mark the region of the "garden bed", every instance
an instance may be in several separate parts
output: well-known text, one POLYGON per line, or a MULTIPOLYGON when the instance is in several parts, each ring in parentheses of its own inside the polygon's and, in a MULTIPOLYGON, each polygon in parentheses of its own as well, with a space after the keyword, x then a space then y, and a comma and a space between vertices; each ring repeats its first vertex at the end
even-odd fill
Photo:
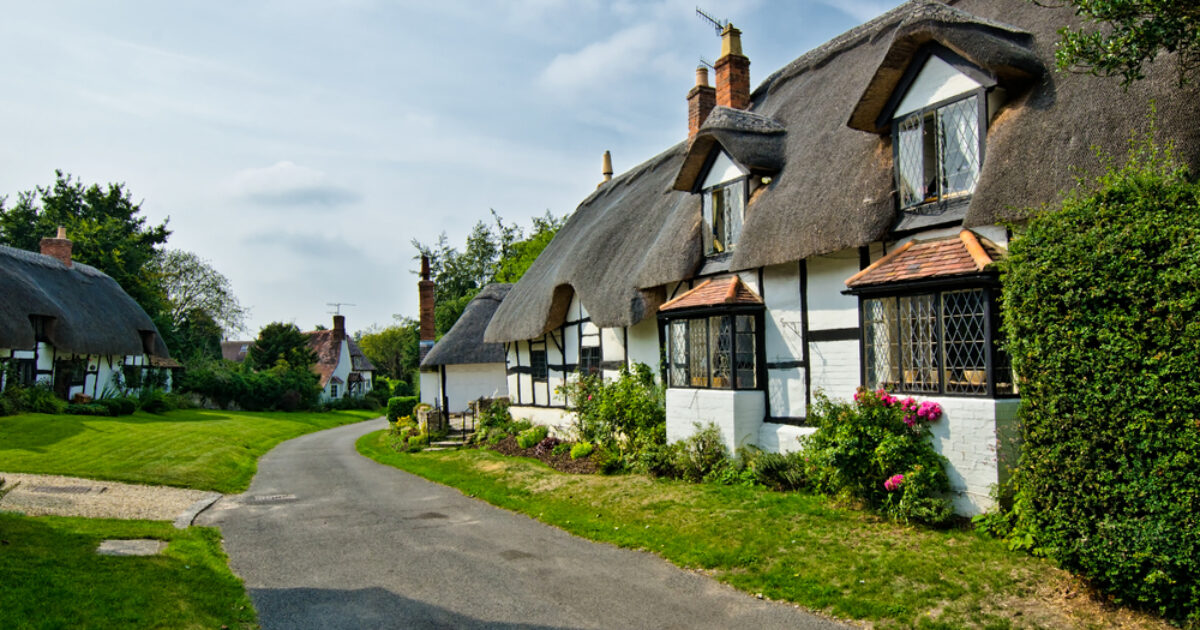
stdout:
POLYGON ((496 445, 487 445, 482 447, 507 456, 526 457, 539 460, 556 470, 560 472, 575 474, 593 474, 598 471, 598 467, 590 456, 573 460, 569 453, 555 454, 549 450, 534 448, 521 448, 513 435, 500 440, 496 445))

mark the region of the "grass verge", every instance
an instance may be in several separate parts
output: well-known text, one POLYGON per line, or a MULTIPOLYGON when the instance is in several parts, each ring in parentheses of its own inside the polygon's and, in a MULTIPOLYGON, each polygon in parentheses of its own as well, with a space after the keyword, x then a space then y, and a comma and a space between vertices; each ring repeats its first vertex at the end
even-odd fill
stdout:
POLYGON ((0 417, 0 471, 9 472, 55 474, 125 482, 175 486, 230 493, 245 491, 257 469, 257 459, 282 441, 311 432, 377 417, 380 412, 348 411, 318 413, 236 412, 206 410, 180 410, 157 414, 140 413, 119 417, 31 414, 0 417))
POLYGON ((256 614, 240 580, 231 573, 220 544, 220 533, 214 528, 175 529, 170 522, 23 516, 0 512, 0 573, 4 585, 0 590, 0 627, 14 629, 71 628, 256 628, 256 614), (101 540, 109 539, 152 538, 169 542, 160 555, 144 557, 101 556, 94 553, 101 540))
POLYGON ((1089 595, 1075 578, 1046 561, 1008 550, 999 542, 965 530, 937 531, 893 523, 857 510, 839 508, 823 497, 753 488, 654 480, 637 475, 605 476, 562 474, 534 460, 506 457, 480 450, 396 453, 387 444, 385 431, 362 436, 357 449, 369 458, 450 486, 503 508, 521 512, 585 538, 650 551, 682 567, 701 570, 744 591, 791 602, 838 617, 868 621, 879 627, 960 628, 1081 628, 1115 626, 1146 628, 1166 627, 1161 621, 1125 610, 1107 608, 1089 595))

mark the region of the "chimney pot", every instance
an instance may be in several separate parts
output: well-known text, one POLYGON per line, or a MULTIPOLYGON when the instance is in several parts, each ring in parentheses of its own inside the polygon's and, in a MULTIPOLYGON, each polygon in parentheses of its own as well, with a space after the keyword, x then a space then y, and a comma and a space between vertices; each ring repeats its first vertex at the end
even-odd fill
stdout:
POLYGON ((740 36, 742 32, 729 23, 722 32, 722 55, 714 65, 716 73, 716 105, 737 109, 746 109, 750 106, 749 59, 743 55, 740 36))
POLYGON ((715 106, 717 101, 716 90, 708 85, 708 69, 702 65, 696 68, 696 85, 689 92, 687 96, 688 106, 688 119, 689 139, 695 136, 715 106))
POLYGON ((611 152, 606 150, 603 155, 602 169, 603 181, 607 182, 612 179, 613 171, 611 156, 611 152))
POLYGON ((57 230, 57 234, 55 238, 43 238, 40 242, 40 250, 42 254, 53 257, 63 263, 67 268, 71 268, 73 264, 72 262, 73 242, 66 238, 66 232, 65 227, 59 226, 57 230))

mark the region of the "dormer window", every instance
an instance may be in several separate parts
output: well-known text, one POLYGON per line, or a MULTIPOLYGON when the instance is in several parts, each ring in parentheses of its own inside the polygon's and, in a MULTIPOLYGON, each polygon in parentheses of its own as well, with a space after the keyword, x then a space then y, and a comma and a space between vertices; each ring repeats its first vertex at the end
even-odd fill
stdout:
POLYGON ((957 200, 966 200, 973 192, 979 176, 987 115, 986 78, 983 83, 962 71, 961 59, 956 60, 958 68, 935 54, 930 54, 909 84, 894 113, 893 128, 897 186, 900 209, 920 212, 924 210, 939 211, 957 200))
POLYGON ((702 211, 704 231, 704 246, 706 255, 718 255, 735 249, 742 230, 747 193, 747 172, 731 160, 724 152, 720 150, 713 161, 700 191, 702 195, 702 211))

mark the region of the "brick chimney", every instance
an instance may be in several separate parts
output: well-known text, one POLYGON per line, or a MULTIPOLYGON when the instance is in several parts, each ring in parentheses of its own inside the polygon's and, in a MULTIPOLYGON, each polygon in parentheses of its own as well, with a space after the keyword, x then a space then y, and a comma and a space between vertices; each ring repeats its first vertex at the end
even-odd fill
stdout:
POLYGON ((742 54, 740 31, 731 24, 727 24, 721 34, 722 40, 722 49, 721 56, 714 65, 716 76, 716 105, 737 109, 748 109, 750 102, 749 59, 742 54))
POLYGON ((422 361, 434 345, 436 335, 434 315, 435 311, 435 284, 430 278, 430 264, 428 256, 423 255, 421 261, 421 279, 418 284, 419 290, 419 330, 420 334, 419 351, 419 361, 422 361))
POLYGON ((694 137, 707 118, 716 104, 716 90, 708 84, 708 69, 702 65, 696 68, 696 85, 689 92, 687 96, 688 106, 688 115, 689 139, 694 137))
POLYGON ((345 322, 345 317, 341 315, 333 315, 333 324, 332 333, 334 341, 342 341, 346 339, 345 322))
POLYGON ((56 258, 60 261, 68 268, 72 268, 72 260, 73 242, 67 239, 65 227, 59 226, 57 230, 57 235, 53 238, 43 238, 40 242, 40 250, 42 254, 56 258))

